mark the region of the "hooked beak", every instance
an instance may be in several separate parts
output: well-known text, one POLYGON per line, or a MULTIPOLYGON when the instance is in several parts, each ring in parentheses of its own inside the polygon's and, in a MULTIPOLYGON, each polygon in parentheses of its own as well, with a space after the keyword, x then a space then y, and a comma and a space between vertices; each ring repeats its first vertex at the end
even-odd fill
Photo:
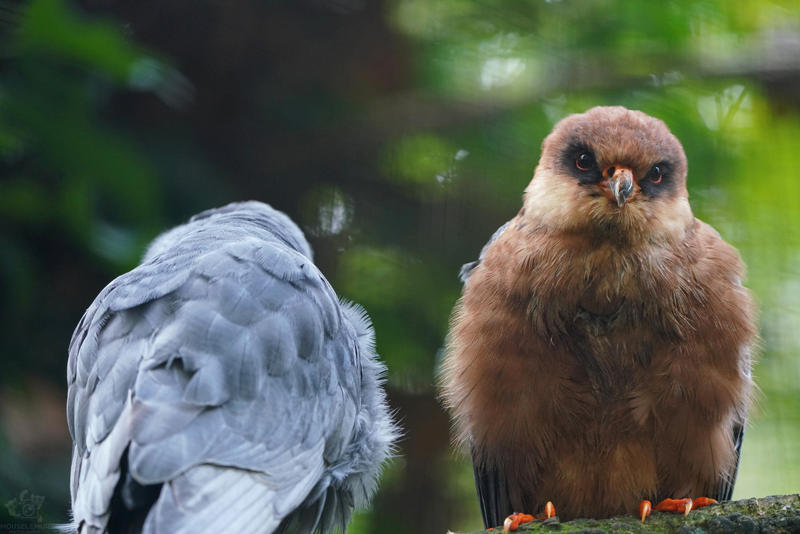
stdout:
POLYGON ((624 166, 610 166, 605 169, 603 173, 605 177, 604 183, 608 191, 619 207, 623 207, 628 201, 635 196, 635 185, 632 168, 624 166))

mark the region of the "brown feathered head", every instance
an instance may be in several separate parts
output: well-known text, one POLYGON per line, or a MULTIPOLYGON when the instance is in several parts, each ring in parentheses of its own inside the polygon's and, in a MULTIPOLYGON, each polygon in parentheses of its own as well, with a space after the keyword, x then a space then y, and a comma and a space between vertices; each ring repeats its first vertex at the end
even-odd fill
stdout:
POLYGON ((682 146, 662 121, 641 112, 616 106, 593 108, 584 113, 570 115, 559 122, 543 142, 541 158, 525 195, 525 217, 539 226, 554 231, 589 231, 591 235, 623 238, 627 241, 641 236, 650 240, 683 234, 674 230, 684 228, 693 218, 688 202, 686 183, 687 162, 682 146))

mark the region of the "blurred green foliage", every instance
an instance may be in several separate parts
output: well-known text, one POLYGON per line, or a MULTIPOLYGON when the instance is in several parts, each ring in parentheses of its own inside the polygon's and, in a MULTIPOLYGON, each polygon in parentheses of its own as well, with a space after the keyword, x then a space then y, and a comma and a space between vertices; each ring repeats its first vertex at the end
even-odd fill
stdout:
POLYGON ((89 247, 100 253, 107 251, 102 242, 114 243, 106 255, 108 260, 119 265, 129 265, 141 247, 145 232, 151 233, 163 223, 156 180, 152 167, 132 142, 129 135, 102 121, 101 112, 109 91, 129 85, 129 78, 139 64, 150 59, 131 45, 111 26, 79 19, 57 0, 36 0, 27 5, 21 13, 15 41, 10 51, 11 61, 3 73, 2 96, 4 105, 0 110, 0 146, 8 174, 0 192, 2 217, 21 223, 57 225, 74 239, 76 245, 89 247), (119 237, 129 237, 124 248, 119 246, 119 237))
POLYGON ((559 118, 595 105, 622 104, 662 118, 683 143, 689 160, 689 187, 694 211, 742 251, 761 310, 763 349, 755 374, 762 390, 746 439, 736 497, 800 491, 800 364, 800 186, 795 163, 800 145, 800 8, 793 0, 558 1, 419 0, 198 3, 160 2, 158 6, 109 1, 34 0, 0 4, 0 275, 3 302, 0 329, 4 359, 0 381, 0 504, 26 489, 44 496, 47 519, 66 520, 68 447, 63 426, 63 375, 70 332, 91 300, 108 280, 134 265, 146 242, 161 230, 202 209, 236 199, 257 198, 289 213, 307 231, 321 268, 341 295, 365 306, 376 325, 378 350, 389 365, 392 402, 407 430, 400 457, 390 468, 372 512, 357 517, 352 532, 443 531, 479 525, 469 463, 450 452, 447 420, 435 401, 435 371, 452 307, 459 294, 458 267, 474 258, 494 230, 516 212, 539 155, 541 141, 559 118))

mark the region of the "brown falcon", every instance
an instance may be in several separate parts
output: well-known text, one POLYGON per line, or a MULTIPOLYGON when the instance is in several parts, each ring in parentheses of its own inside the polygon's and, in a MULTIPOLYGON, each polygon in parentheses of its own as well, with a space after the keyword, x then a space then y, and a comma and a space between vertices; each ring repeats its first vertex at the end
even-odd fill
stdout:
MULTIPOLYGON (((477 261, 462 268, 463 294, 454 311, 442 379, 443 398, 452 415, 459 440, 470 448, 484 524, 499 525, 512 511, 541 510, 547 501, 557 502, 561 518, 606 517, 635 510, 642 499, 687 498, 661 507, 689 511, 692 498, 703 495, 722 500, 732 496, 751 389, 751 352, 757 332, 750 294, 742 285, 744 267, 736 251, 713 228, 692 216, 686 185, 687 163, 683 148, 661 120, 621 107, 597 107, 561 120, 543 142, 541 157, 518 214, 494 234, 477 261)), ((694 508, 709 501, 695 498, 694 508)))

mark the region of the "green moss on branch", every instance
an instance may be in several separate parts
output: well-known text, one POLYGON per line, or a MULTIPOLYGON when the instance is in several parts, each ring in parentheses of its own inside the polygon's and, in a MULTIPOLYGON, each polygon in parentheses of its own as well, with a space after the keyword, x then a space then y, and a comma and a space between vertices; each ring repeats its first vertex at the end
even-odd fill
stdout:
MULTIPOLYGON (((538 521, 521 526, 517 533, 535 532, 540 533, 624 534, 650 533, 673 534, 721 534, 736 533, 759 534, 783 534, 800 533, 800 494, 760 498, 754 498, 711 505, 691 512, 688 517, 678 514, 655 512, 649 517, 644 525, 633 515, 620 516, 603 520, 579 519, 562 523, 556 517, 546 521, 538 521)), ((478 531, 474 534, 498 534, 502 529, 478 531)))

